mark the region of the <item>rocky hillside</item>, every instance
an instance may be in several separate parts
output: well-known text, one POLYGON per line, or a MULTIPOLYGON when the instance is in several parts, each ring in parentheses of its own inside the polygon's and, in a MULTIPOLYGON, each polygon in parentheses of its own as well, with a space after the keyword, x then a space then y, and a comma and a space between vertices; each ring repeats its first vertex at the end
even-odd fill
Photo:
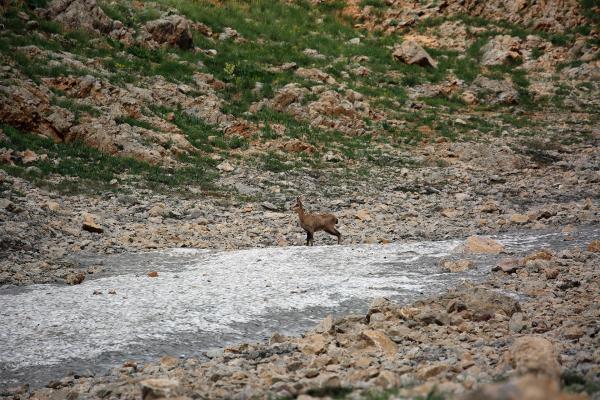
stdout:
MULTIPOLYGON (((344 243, 385 243, 407 239, 440 239, 524 229, 564 231, 566 239, 579 225, 599 223, 600 147, 600 6, 597 0, 489 1, 388 0, 258 1, 21 0, 0 2, 0 286, 55 282, 75 284, 102 269, 100 265, 83 270, 77 255, 176 247, 234 249, 247 247, 300 245, 305 238, 289 208, 295 196, 304 195, 308 210, 335 212, 344 243)), ((335 239, 316 234, 316 244, 333 244, 335 239)))

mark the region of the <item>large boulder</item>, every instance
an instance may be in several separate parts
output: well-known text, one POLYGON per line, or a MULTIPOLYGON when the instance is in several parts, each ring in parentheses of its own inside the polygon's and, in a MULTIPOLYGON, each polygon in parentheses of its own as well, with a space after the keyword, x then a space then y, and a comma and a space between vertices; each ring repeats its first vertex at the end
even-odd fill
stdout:
POLYGON ((8 86, 0 82, 0 120, 22 130, 27 131, 35 132, 51 138, 56 141, 61 141, 74 122, 74 114, 68 110, 50 104, 51 93, 47 88, 37 85, 30 81, 22 80, 16 80, 8 86))
POLYGON ((514 87, 512 81, 507 79, 503 80, 496 80, 488 78, 484 76, 478 76, 472 83, 468 90, 477 94, 478 98, 484 98, 486 103, 495 105, 496 104, 514 104, 518 103, 519 95, 518 91, 514 87))
POLYGON ((541 336, 535 335, 528 335, 517 338, 505 356, 505 364, 514 369, 520 374, 525 374, 529 373, 548 376, 555 379, 559 377, 560 373, 560 368, 554 346, 549 340, 541 336))
POLYGON ((521 54, 520 49, 521 39, 517 37, 512 37, 508 35, 498 35, 493 38, 481 49, 482 53, 482 57, 481 64, 485 66, 500 65, 507 63, 507 62, 517 60, 521 58, 521 54))
POLYGON ((478 287, 463 289, 447 296, 448 301, 446 305, 446 310, 463 310, 466 312, 465 317, 475 320, 487 320, 493 318, 495 314, 503 314, 509 317, 516 313, 522 311, 519 302, 515 299, 495 291, 485 288, 478 287))
POLYGON ((474 254, 498 254, 504 250, 504 246, 500 243, 492 239, 487 237, 475 236, 471 236, 465 241, 464 248, 464 252, 474 254))
POLYGON ((579 393, 575 393, 561 392, 559 380, 553 379, 546 377, 540 377, 533 375, 526 375, 506 382, 482 385, 475 390, 459 398, 462 400, 478 400, 482 399, 491 400, 581 400, 588 399, 587 395, 579 393))
POLYGON ((396 47, 392 54, 393 58, 398 61, 411 65, 414 64, 426 67, 430 67, 437 68, 437 63, 419 44, 411 40, 403 42, 399 47, 396 47))
POLYGON ((178 15, 172 15, 147 22, 144 28, 147 34, 146 41, 153 41, 160 45, 164 44, 185 49, 194 48, 193 40, 191 30, 192 25, 189 20, 182 16, 178 15))
POLYGON ((98 5, 95 0, 53 0, 43 12, 44 16, 60 23, 66 28, 71 30, 78 29, 82 29, 96 33, 107 33, 112 30, 114 21, 104 13, 104 12, 98 5))

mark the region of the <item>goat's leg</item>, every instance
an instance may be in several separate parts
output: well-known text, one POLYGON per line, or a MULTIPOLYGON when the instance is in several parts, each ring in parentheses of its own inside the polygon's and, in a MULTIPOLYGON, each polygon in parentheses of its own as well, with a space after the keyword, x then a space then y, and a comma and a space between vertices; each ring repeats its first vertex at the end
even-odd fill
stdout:
POLYGON ((341 242, 341 234, 337 229, 333 228, 332 228, 325 229, 326 232, 332 235, 337 237, 338 239, 338 244, 342 243, 341 242))
POLYGON ((312 241, 313 235, 310 231, 306 231, 307 235, 306 242, 306 246, 309 246, 310 245, 312 241))

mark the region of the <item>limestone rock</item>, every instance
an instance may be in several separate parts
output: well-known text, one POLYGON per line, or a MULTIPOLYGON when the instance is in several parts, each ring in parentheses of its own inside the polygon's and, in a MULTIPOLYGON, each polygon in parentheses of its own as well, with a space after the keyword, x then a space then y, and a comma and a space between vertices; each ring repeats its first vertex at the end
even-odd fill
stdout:
POLYGON ((585 395, 573 393, 561 393, 559 380, 547 377, 530 374, 507 382, 483 385, 477 389, 463 396, 461 400, 478 400, 482 399, 491 400, 582 400, 589 398, 585 395))
POLYGON ((392 55, 395 60, 411 65, 414 64, 426 67, 430 67, 437 68, 437 62, 418 44, 411 40, 402 42, 402 44, 393 51, 392 55))
POLYGON ((443 259, 440 263, 440 268, 445 271, 452 272, 463 272, 470 269, 476 265, 472 261, 467 259, 455 260, 451 260, 443 259))
POLYGON ((329 84, 335 84, 336 82, 334 78, 330 75, 316 68, 299 68, 295 71, 295 75, 299 76, 299 77, 311 80, 329 84))
POLYGON ((179 382, 175 379, 161 378, 152 378, 143 380, 139 383, 143 400, 150 400, 168 398, 173 398, 181 394, 182 388, 179 382))
POLYGON ((185 49, 193 48, 194 45, 191 30, 191 22, 186 18, 179 15, 168 15, 170 16, 147 22, 145 26, 145 30, 149 35, 152 40, 159 44, 164 44, 185 49))
POLYGON ((320 334, 314 334, 306 337, 301 340, 299 346, 302 352, 306 354, 311 354, 315 355, 324 352, 326 347, 327 342, 324 336, 320 334))
POLYGON ((492 267, 492 271, 501 271, 507 273, 512 273, 516 272, 518 268, 520 268, 523 264, 522 260, 518 258, 512 257, 507 257, 509 258, 504 258, 499 261, 496 266, 492 267))
POLYGON ((489 104, 514 104, 518 103, 519 95, 518 91, 514 87, 510 80, 496 80, 481 76, 477 76, 469 88, 469 90, 477 94, 479 98, 484 98, 489 104))
MULTIPOLYGON (((475 320, 486 320, 492 318, 495 314, 500 313, 510 317, 515 313, 521 311, 520 303, 517 300, 493 290, 477 287, 462 290, 450 296, 448 306, 452 302, 457 302, 468 313, 464 317, 475 320)), ((457 305, 455 308, 461 309, 457 305)))
POLYGON ((594 253, 600 252, 600 240, 592 240, 588 245, 586 249, 587 251, 592 252, 596 252, 594 253))
POLYGON ((101 8, 97 4, 96 0, 53 0, 49 5, 45 12, 45 16, 62 24, 68 29, 82 29, 98 33, 108 33, 113 27, 113 20, 107 16, 101 8))
POLYGON ((75 285, 79 284, 85 280, 86 275, 84 272, 80 271, 79 272, 68 274, 65 279, 65 282, 70 285, 75 285))
POLYGON ((560 372, 560 368, 554 346, 549 340, 541 336, 535 335, 530 335, 517 338, 511 347, 508 356, 510 364, 521 374, 531 373, 538 374, 542 374, 555 379, 559 377, 560 372))
POLYGON ((84 215, 82 229, 89 232, 98 233, 103 233, 104 229, 98 224, 97 224, 95 220, 96 218, 92 215, 87 213, 84 215))
POLYGON ((398 348, 396 344, 382 331, 378 330, 366 330, 362 332, 362 335, 370 341, 384 354, 389 358, 395 358, 398 352, 398 348))
POLYGON ((508 35, 498 35, 490 40, 488 43, 481 48, 482 54, 481 65, 487 66, 504 64, 509 61, 513 61, 518 59, 521 57, 520 46, 521 40, 517 37, 512 37, 508 35))
POLYGON ((464 246, 464 253, 481 254, 498 254, 504 251, 504 246, 498 242, 490 238, 477 236, 472 236, 466 239, 464 246))
POLYGON ((513 214, 512 216, 511 214, 510 220, 512 223, 519 224, 524 224, 528 222, 529 221, 529 217, 527 215, 523 214, 513 214))
POLYGON ((529 329, 531 324, 527 319, 523 313, 517 312, 510 317, 509 324, 509 331, 512 333, 520 333, 525 331, 529 329))

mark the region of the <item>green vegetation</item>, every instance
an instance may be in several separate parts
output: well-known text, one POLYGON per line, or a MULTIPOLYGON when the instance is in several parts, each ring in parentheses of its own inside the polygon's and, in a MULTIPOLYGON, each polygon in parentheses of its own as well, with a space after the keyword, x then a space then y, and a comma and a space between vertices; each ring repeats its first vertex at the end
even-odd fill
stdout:
POLYGON ((147 122, 130 117, 123 116, 115 118, 115 122, 118 124, 128 124, 132 126, 135 126, 150 130, 158 130, 153 125, 147 122))
POLYGON ((96 193, 100 190, 113 191, 117 189, 110 183, 113 179, 122 180, 133 186, 139 186, 167 192, 180 191, 185 194, 189 184, 208 191, 216 190, 212 182, 216 175, 213 160, 195 156, 182 159, 183 166, 171 169, 124 157, 111 156, 78 142, 56 144, 49 139, 32 134, 25 133, 6 125, 1 127, 9 138, 9 142, 2 145, 17 151, 31 150, 40 155, 48 155, 32 163, 25 165, 18 162, 14 165, 0 164, 1 168, 12 174, 26 178, 40 186, 52 188, 65 193, 79 193, 83 192, 96 193), (122 178, 123 174, 128 178, 122 178))
MULTIPOLYGON (((139 44, 126 45, 105 36, 97 36, 81 30, 67 31, 58 23, 37 18, 30 7, 41 5, 45 0, 36 0, 9 6, 0 18, 6 29, 0 40, 3 59, 38 84, 46 77, 90 75, 124 88, 131 84, 142 87, 159 76, 170 82, 188 85, 184 92, 192 97, 205 95, 201 89, 194 88, 194 73, 209 73, 222 82, 216 90, 223 112, 248 121, 259 128, 256 133, 243 136, 226 134, 175 105, 165 107, 149 104, 141 111, 148 117, 160 117, 174 123, 203 156, 192 156, 179 160, 188 167, 175 171, 169 181, 192 182, 193 171, 204 171, 199 180, 209 186, 213 164, 209 155, 242 157, 250 143, 296 139, 313 146, 314 152, 289 155, 273 151, 249 161, 258 168, 274 172, 290 171, 297 167, 322 168, 356 165, 356 174, 362 166, 356 160, 371 166, 398 166, 411 164, 381 148, 396 148, 437 140, 472 140, 479 135, 496 135, 505 130, 521 135, 534 134, 535 123, 504 105, 467 105, 459 98, 460 93, 408 98, 414 94, 455 77, 469 85, 480 74, 497 80, 510 78, 519 92, 519 108, 529 111, 564 107, 569 90, 560 86, 553 98, 534 102, 529 92, 530 79, 518 60, 508 65, 481 68, 481 48, 496 34, 508 34, 524 38, 533 32, 557 45, 566 46, 574 40, 574 32, 551 34, 500 21, 491 22, 485 19, 463 15, 426 19, 417 22, 414 28, 421 32, 449 21, 461 21, 466 24, 472 44, 464 52, 434 48, 425 49, 438 63, 437 69, 403 64, 392 59, 392 49, 404 39, 401 35, 357 30, 342 12, 344 1, 329 1, 316 5, 306 1, 293 2, 258 0, 251 2, 231 2, 161 0, 144 7, 133 6, 128 0, 100 1, 100 5, 107 15, 135 29, 173 9, 197 23, 207 24, 214 33, 211 38, 193 29, 195 49, 189 50, 167 47, 152 49, 139 44), (247 112, 252 104, 275 95, 278 89, 291 82, 310 89, 319 84, 297 76, 293 69, 278 72, 272 68, 292 61, 302 68, 316 68, 330 75, 342 86, 331 85, 327 88, 343 94, 347 87, 362 94, 373 115, 355 122, 368 128, 363 135, 349 135, 335 130, 315 129, 308 120, 299 120, 289 114, 265 108, 255 113, 247 112), (325 163, 322 156, 330 151, 340 155, 347 163, 325 163), (228 27, 234 28, 240 36, 221 40, 218 34, 228 27), (25 11, 39 26, 31 31, 18 12, 25 11), (62 62, 60 52, 67 52, 82 64, 62 62), (39 55, 21 47, 33 45, 52 53, 39 55), (455 124, 456 116, 467 113, 471 117, 455 124), (305 49, 314 49, 320 56, 305 55, 305 49), (350 44, 350 39, 359 37, 361 42, 350 44), (286 129, 271 129, 277 123, 286 129)), ((142 171, 147 184, 160 186, 170 173, 161 168, 106 155, 115 162, 115 169, 101 167, 96 176, 80 176, 85 180, 109 181, 119 174, 118 168, 142 171)), ((84 146, 79 143, 61 145, 32 141, 29 145, 41 150, 47 145, 54 158, 71 157, 72 162, 84 165, 109 163, 100 153, 83 153, 84 146)), ((105 110, 53 89, 52 105, 71 110, 75 124, 88 117, 98 117, 105 110)), ((116 123, 158 131, 158 127, 143 118, 118 117, 116 123)), ((582 0, 581 4, 591 23, 577 28, 579 33, 590 32, 596 20, 591 15, 598 0, 582 0)), ((56 166, 38 166, 44 175, 72 176, 61 160, 56 166)), ((361 0, 360 7, 370 6, 377 16, 387 7, 384 0, 361 0)), ((319 91, 313 89, 301 102, 304 107, 319 98, 319 91)), ((532 58, 540 58, 544 51, 541 47, 532 49, 532 58)), ((580 65, 578 61, 565 64, 559 67, 580 65)), ((25 169, 18 166, 13 169, 22 173, 25 169)))

